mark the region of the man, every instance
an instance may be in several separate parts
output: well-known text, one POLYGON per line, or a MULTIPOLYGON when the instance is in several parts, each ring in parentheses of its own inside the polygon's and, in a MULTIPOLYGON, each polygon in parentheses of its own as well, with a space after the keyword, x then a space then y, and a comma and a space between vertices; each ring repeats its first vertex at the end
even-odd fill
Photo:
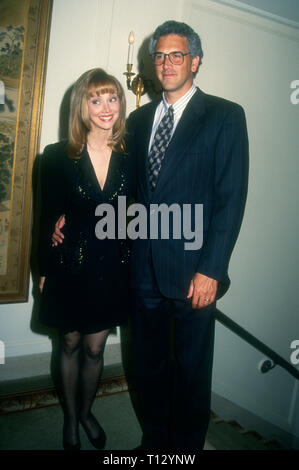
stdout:
MULTIPOLYGON (((187 24, 168 21, 157 28, 150 41, 150 50, 155 66, 156 74, 164 91, 162 101, 148 103, 132 113, 128 119, 128 143, 132 157, 136 158, 137 184, 137 202, 148 209, 149 223, 156 207, 165 204, 169 209, 174 204, 183 210, 188 204, 191 209, 190 221, 195 233, 203 231, 203 245, 196 249, 186 249, 186 243, 190 242, 183 229, 181 237, 138 239, 134 241, 131 259, 131 271, 133 299, 132 325, 137 393, 143 437, 142 448, 149 449, 199 450, 203 448, 209 421, 216 299, 223 295, 229 286, 228 269, 229 260, 240 229, 246 199, 248 170, 248 141, 244 111, 239 105, 217 97, 207 95, 193 85, 193 80, 203 57, 200 38, 187 24), (203 221, 199 228, 196 217, 197 205, 203 205, 203 221)), ((57 240, 61 241, 56 227, 57 240)))
MULTIPOLYGON (((148 208, 148 213, 152 215, 150 204, 178 204, 181 209, 187 203, 195 210, 195 204, 203 204, 203 244, 199 250, 186 250, 184 235, 179 239, 138 239, 133 243, 132 262, 133 312, 132 322, 137 389, 143 434, 142 447, 146 449, 203 449, 209 421, 214 333, 215 301, 228 289, 229 281, 227 273, 230 256, 239 232, 246 200, 248 169, 248 141, 244 112, 239 105, 204 93, 192 84, 203 55, 200 38, 187 24, 168 21, 157 28, 150 41, 150 50, 155 66, 156 74, 164 91, 162 101, 148 103, 132 113, 128 119, 129 147, 137 162, 137 201, 148 208)), ((194 212, 191 221, 195 224, 194 212)))

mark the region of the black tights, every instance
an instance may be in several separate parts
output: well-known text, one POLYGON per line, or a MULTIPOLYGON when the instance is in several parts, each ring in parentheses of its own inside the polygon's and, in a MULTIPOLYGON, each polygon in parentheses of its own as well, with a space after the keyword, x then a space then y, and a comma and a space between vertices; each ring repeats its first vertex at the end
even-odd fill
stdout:
POLYGON ((60 358, 60 364, 62 391, 62 395, 64 407, 64 424, 63 435, 68 444, 76 444, 79 440, 79 420, 81 422, 88 433, 92 438, 97 439, 99 432, 99 425, 91 412, 91 408, 96 394, 103 366, 103 354, 109 330, 105 330, 98 333, 84 335, 76 331, 62 335, 60 358))

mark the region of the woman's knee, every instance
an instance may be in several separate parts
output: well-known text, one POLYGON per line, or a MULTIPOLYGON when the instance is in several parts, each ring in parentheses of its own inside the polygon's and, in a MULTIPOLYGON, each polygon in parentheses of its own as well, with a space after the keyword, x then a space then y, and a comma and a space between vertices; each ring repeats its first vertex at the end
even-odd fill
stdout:
POLYGON ((85 356, 89 359, 98 360, 102 359, 104 352, 106 342, 109 331, 105 331, 98 334, 90 335, 91 336, 88 335, 84 337, 83 346, 83 351, 85 356))
POLYGON ((103 356, 104 348, 99 346, 92 345, 85 345, 83 349, 84 356, 88 359, 95 360, 95 361, 100 360, 103 356))
POLYGON ((62 343, 63 351, 68 354, 72 354, 76 352, 80 347, 81 338, 81 334, 78 332, 71 332, 64 335, 63 334, 62 343))

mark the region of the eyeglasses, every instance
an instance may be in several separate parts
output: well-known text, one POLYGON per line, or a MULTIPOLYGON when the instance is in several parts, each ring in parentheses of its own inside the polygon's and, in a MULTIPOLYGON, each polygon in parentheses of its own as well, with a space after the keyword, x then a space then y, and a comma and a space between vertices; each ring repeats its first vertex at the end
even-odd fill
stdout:
POLYGON ((164 62, 167 55, 169 57, 169 61, 174 65, 182 65, 184 61, 184 56, 189 55, 189 53, 185 53, 178 51, 174 51, 167 54, 166 54, 162 52, 156 52, 152 54, 153 61, 155 65, 160 65, 164 64, 164 62))

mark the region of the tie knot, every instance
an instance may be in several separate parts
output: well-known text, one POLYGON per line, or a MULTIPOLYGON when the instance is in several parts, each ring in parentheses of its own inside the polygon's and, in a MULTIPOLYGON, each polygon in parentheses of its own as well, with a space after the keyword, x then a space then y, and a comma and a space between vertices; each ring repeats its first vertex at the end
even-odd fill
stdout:
POLYGON ((172 117, 173 117, 174 111, 172 106, 173 105, 169 106, 167 113, 172 117))

